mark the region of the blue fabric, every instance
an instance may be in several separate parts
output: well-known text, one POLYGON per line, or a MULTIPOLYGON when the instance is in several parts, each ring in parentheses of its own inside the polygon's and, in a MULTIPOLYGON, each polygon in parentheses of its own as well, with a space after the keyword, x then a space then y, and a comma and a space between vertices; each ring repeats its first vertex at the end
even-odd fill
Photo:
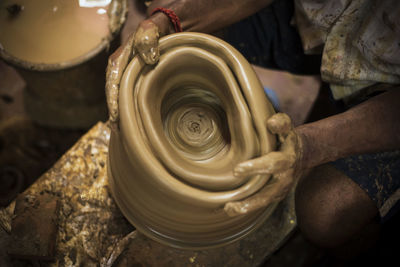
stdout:
MULTIPOLYGON (((344 173, 360 186, 370 197, 375 202, 378 209, 380 209, 385 203, 396 191, 400 189, 400 150, 393 151, 371 154, 357 155, 343 158, 331 163, 334 167, 344 173)), ((383 223, 392 217, 400 209, 399 200, 397 203, 393 203, 391 210, 382 219, 383 223)))
POLYGON ((276 111, 280 111, 279 99, 278 98, 275 91, 269 88, 265 87, 264 86, 264 91, 266 94, 271 103, 276 111))

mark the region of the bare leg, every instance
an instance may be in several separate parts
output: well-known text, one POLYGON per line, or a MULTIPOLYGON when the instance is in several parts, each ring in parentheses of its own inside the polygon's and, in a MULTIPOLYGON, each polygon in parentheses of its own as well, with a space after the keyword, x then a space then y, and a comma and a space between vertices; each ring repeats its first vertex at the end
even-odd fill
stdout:
POLYGON ((296 210, 299 227, 305 237, 313 243, 320 247, 325 248, 336 256, 342 258, 350 258, 356 256, 371 247, 376 241, 379 235, 379 225, 376 219, 378 214, 378 210, 375 204, 366 193, 354 182, 348 177, 330 165, 323 165, 315 168, 310 174, 299 181, 296 192, 296 210))

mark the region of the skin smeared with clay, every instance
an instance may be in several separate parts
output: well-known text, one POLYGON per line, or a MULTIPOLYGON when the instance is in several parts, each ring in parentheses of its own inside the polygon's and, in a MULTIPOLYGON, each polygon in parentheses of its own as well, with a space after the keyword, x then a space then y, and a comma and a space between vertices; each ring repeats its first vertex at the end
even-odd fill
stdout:
MULTIPOLYGON (((135 33, 131 34, 125 44, 117 49, 109 58, 106 75, 106 89, 107 103, 109 111, 109 122, 112 129, 116 129, 119 116, 118 105, 119 87, 123 72, 123 71, 136 52, 139 54, 146 64, 154 64, 158 61, 159 55, 158 40, 160 36, 161 29, 151 20, 146 20, 141 22, 135 33)), ((156 14, 155 21, 166 19, 159 14, 156 14)))
POLYGON ((141 23, 137 30, 135 34, 134 42, 134 46, 136 50, 140 55, 143 60, 148 64, 155 64, 158 60, 160 54, 159 51, 158 44, 159 34, 159 30, 157 26, 150 20, 146 20, 141 23))
POLYGON ((111 128, 114 129, 117 127, 117 123, 119 118, 118 102, 119 92, 119 86, 123 72, 129 60, 131 59, 133 51, 131 50, 133 49, 134 35, 132 34, 125 45, 120 47, 110 56, 108 60, 108 64, 106 74, 106 92, 107 102, 109 113, 109 123, 111 128))
POLYGON ((114 0, 110 2, 110 3, 107 10, 107 14, 109 19, 108 24, 109 29, 112 34, 116 34, 120 30, 121 24, 125 23, 125 17, 127 5, 126 0, 120 0, 116 1, 114 0))
POLYGON ((234 168, 234 175, 238 177, 244 177, 259 174, 273 174, 273 180, 270 185, 265 186, 262 190, 255 195, 241 201, 234 202, 230 202, 225 205, 224 210, 231 216, 235 216, 247 213, 269 205, 274 202, 278 202, 285 198, 288 192, 300 177, 299 167, 295 165, 301 162, 302 152, 302 145, 301 140, 297 134, 293 129, 290 118, 284 113, 279 113, 272 116, 267 122, 267 127, 270 132, 278 135, 281 144, 279 151, 269 153, 261 157, 241 163, 234 168))
MULTIPOLYGON (((211 36, 197 33, 179 33, 161 38, 159 43, 160 57, 157 65, 147 65, 137 54, 123 70, 118 69, 114 81, 121 80, 116 88, 120 88, 117 105, 117 126, 111 135, 109 154, 109 173, 111 190, 122 212, 141 232, 170 245, 201 248, 220 245, 245 236, 263 222, 274 210, 276 203, 262 207, 243 216, 230 217, 223 208, 227 202, 241 201, 261 191, 269 182, 270 175, 262 174, 235 176, 233 170, 235 165, 250 159, 265 155, 275 150, 276 136, 267 130, 265 123, 274 112, 253 69, 240 53, 223 41, 211 36)), ((110 67, 125 66, 123 54, 129 58, 130 49, 124 46, 111 61, 116 63, 110 67)))

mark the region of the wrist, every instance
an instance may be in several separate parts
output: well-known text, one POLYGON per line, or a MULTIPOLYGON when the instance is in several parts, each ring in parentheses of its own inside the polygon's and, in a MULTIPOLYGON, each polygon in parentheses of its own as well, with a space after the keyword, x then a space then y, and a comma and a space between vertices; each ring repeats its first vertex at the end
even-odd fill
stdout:
POLYGON ((331 162, 336 160, 342 156, 340 146, 337 141, 332 135, 332 125, 328 124, 319 125, 322 123, 320 122, 313 122, 315 123, 305 124, 300 126, 295 129, 295 132, 298 134, 302 149, 301 165, 305 169, 312 168, 325 163, 331 162))
POLYGON ((157 12, 150 16, 149 20, 150 20, 158 27, 160 36, 163 36, 174 33, 175 31, 173 25, 172 25, 168 16, 161 12, 157 12))
POLYGON ((299 171, 310 168, 312 167, 310 163, 310 159, 309 146, 308 139, 304 132, 303 132, 301 128, 295 128, 293 131, 295 132, 297 139, 296 147, 297 153, 297 163, 295 167, 295 171, 299 171))

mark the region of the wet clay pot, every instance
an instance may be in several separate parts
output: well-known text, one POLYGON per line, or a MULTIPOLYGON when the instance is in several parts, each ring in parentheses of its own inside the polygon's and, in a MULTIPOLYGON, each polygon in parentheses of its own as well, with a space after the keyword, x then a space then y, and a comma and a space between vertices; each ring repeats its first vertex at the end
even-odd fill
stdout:
POLYGON ((124 71, 119 91, 119 127, 111 133, 108 168, 111 191, 119 207, 128 220, 140 231, 152 238, 170 246, 195 249, 209 248, 224 245, 244 237, 263 223, 275 209, 275 205, 241 216, 229 217, 223 210, 225 203, 243 199, 254 194, 266 185, 267 176, 258 175, 241 180, 233 176, 233 168, 238 163, 267 153, 275 149, 275 137, 267 132, 265 122, 274 112, 252 67, 238 51, 224 41, 209 35, 197 33, 178 33, 161 38, 159 45, 161 54, 159 62, 154 66, 145 65, 138 56, 134 57, 124 71))
POLYGON ((105 120, 107 116, 107 109, 104 91, 105 73, 108 57, 113 48, 119 45, 118 34, 125 20, 127 5, 125 0, 101 1, 110 3, 103 7, 80 7, 86 1, 67 1, 53 0, 21 1, 5 0, 0 5, 0 57, 15 68, 26 82, 27 86, 24 92, 24 102, 26 113, 36 122, 42 125, 60 128, 88 128, 100 120, 105 120), (41 25, 39 21, 51 20, 41 25), (11 13, 13 8, 17 10, 15 14, 11 13), (106 29, 100 31, 101 26, 106 29))

